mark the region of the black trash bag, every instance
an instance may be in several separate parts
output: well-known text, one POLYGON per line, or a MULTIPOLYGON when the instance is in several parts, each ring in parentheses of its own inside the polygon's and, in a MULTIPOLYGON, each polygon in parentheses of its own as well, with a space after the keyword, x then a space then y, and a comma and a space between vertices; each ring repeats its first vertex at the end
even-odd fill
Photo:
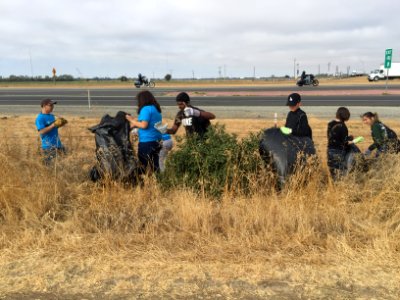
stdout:
POLYGON ((296 166, 305 166, 308 156, 317 154, 312 140, 308 137, 298 137, 291 135, 284 135, 279 128, 271 128, 265 130, 260 142, 259 149, 264 162, 271 167, 278 177, 279 185, 278 187, 282 187, 288 176, 294 172, 296 166))
POLYGON ((135 157, 133 148, 129 138, 130 128, 129 122, 125 119, 126 113, 121 111, 119 111, 115 117, 112 117, 107 114, 103 116, 99 124, 88 129, 95 134, 97 164, 91 169, 89 175, 92 181, 97 181, 105 178, 125 182, 129 182, 133 184, 136 182, 138 167, 137 159, 135 157))

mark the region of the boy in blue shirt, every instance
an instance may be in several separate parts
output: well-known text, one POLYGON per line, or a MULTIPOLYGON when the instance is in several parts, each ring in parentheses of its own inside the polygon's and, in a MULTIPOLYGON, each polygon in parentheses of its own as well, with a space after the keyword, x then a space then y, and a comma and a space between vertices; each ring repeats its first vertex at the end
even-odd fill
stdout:
POLYGON ((47 166, 51 161, 54 158, 60 153, 65 153, 65 149, 60 140, 58 133, 58 128, 64 126, 67 122, 65 119, 61 118, 56 119, 52 113, 54 106, 57 102, 50 99, 45 99, 41 101, 41 111, 38 115, 35 122, 36 126, 41 138, 41 144, 42 152, 44 156, 44 162, 47 166))

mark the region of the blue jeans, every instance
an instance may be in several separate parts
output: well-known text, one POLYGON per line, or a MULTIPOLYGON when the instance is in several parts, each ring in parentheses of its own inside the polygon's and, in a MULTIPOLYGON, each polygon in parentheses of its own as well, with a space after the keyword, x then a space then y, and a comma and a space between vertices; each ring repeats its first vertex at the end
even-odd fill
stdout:
POLYGON ((42 148, 43 162, 45 165, 50 165, 50 164, 55 157, 66 154, 66 150, 63 146, 59 148, 55 148, 43 149, 42 148))
POLYGON ((159 153, 161 148, 161 144, 157 141, 152 141, 154 142, 139 142, 138 147, 138 155, 141 166, 140 167, 140 173, 143 174, 148 170, 151 172, 157 172, 159 169, 159 153))

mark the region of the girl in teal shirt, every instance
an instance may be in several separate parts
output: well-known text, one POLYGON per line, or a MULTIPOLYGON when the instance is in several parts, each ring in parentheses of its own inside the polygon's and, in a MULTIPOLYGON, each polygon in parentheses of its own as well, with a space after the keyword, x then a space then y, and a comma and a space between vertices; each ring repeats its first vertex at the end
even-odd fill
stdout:
POLYGON ((162 122, 161 108, 151 92, 147 91, 143 91, 136 95, 138 103, 138 116, 137 120, 130 115, 126 115, 126 118, 130 123, 131 128, 139 128, 138 136, 139 134, 138 155, 141 165, 141 173, 150 172, 150 173, 159 171, 159 154, 161 147, 162 133, 155 128, 156 124, 162 122))

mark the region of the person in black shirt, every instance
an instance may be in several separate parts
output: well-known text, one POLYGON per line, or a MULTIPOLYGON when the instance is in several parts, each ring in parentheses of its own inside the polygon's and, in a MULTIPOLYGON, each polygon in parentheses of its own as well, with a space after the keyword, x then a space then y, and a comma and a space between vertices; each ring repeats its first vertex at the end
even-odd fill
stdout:
POLYGON ((213 113, 207 112, 196 107, 190 106, 190 98, 188 94, 184 92, 182 92, 177 95, 176 100, 177 104, 180 109, 175 118, 173 128, 167 129, 167 134, 175 134, 182 124, 185 128, 187 137, 188 136, 198 135, 199 137, 203 137, 207 130, 210 125, 210 120, 215 119, 215 115, 213 113))
POLYGON ((285 127, 291 129, 291 133, 295 136, 302 137, 308 137, 312 140, 312 131, 308 123, 307 115, 304 111, 300 109, 301 101, 301 96, 297 93, 293 93, 288 96, 288 99, 286 105, 289 107, 290 111, 287 116, 285 127))
POLYGON ((327 153, 328 163, 329 170, 332 177, 335 180, 346 174, 349 170, 353 161, 346 161, 346 155, 351 151, 355 152, 359 152, 359 149, 354 145, 352 136, 349 136, 348 129, 345 123, 349 120, 350 116, 349 110, 345 107, 339 107, 336 113, 336 119, 328 123, 327 133, 328 141, 327 153))

